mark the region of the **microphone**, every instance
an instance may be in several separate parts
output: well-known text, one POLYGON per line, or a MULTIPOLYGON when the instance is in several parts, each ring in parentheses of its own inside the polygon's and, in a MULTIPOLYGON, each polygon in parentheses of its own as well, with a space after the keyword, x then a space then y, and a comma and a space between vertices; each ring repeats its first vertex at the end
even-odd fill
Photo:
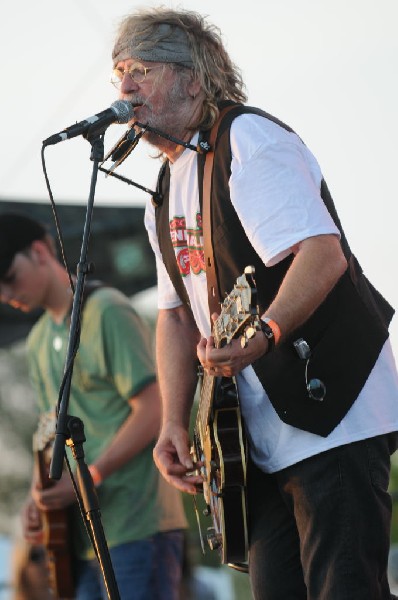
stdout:
POLYGON ((133 118, 134 112, 131 102, 124 100, 117 100, 107 109, 67 128, 60 132, 51 136, 43 141, 43 146, 53 145, 65 140, 81 135, 85 135, 91 128, 99 133, 103 132, 109 125, 115 122, 121 124, 126 123, 133 118))

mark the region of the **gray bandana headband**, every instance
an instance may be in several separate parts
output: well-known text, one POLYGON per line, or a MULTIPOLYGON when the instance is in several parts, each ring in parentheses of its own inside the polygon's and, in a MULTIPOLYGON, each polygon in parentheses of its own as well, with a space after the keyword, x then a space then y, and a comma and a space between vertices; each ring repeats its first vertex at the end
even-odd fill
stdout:
POLYGON ((123 32, 116 42, 112 56, 114 63, 132 58, 137 58, 141 60, 151 62, 176 63, 189 68, 194 68, 188 37, 185 32, 178 27, 173 27, 168 24, 162 23, 150 35, 137 32, 123 32))

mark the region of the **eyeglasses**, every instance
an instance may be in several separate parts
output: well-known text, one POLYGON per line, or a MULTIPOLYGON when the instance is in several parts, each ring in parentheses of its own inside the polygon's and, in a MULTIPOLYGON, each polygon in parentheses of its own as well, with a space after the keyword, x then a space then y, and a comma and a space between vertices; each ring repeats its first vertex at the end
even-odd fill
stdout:
POLYGON ((313 378, 308 381, 308 368, 311 356, 311 352, 310 348, 308 344, 302 337, 293 342, 293 344, 300 359, 306 360, 305 369, 305 382, 308 395, 311 399, 318 401, 323 401, 326 395, 326 386, 321 380, 317 378, 313 378))
POLYGON ((111 79, 111 83, 118 89, 120 89, 124 77, 127 73, 133 81, 140 84, 146 79, 147 73, 154 69, 155 69, 160 67, 164 65, 157 65, 153 67, 146 67, 140 64, 133 64, 127 69, 115 68, 112 73, 111 79))

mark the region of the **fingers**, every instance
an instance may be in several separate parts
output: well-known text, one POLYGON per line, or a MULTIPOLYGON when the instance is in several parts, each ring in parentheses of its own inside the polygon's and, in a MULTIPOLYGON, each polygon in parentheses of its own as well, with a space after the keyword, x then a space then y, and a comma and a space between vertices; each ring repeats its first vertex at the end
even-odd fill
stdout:
POLYGON ((203 479, 200 475, 186 474, 184 475, 175 476, 171 475, 163 475, 167 482, 175 487, 182 492, 192 494, 198 493, 198 488, 200 489, 203 483, 203 479))
POLYGON ((42 527, 42 521, 41 517, 40 512, 36 506, 33 501, 29 501, 25 506, 22 512, 22 528, 25 539, 29 542, 33 544, 42 544, 44 540, 44 533, 42 527))
POLYGON ((36 545, 40 545, 44 543, 44 533, 43 529, 39 529, 41 530, 24 530, 24 536, 26 540, 27 541, 32 544, 36 545))
POLYGON ((198 349, 205 350, 206 348, 207 341, 206 338, 201 338, 197 346, 198 349))
POLYGON ((182 464, 176 464, 165 469, 162 463, 157 462, 157 465, 161 474, 167 482, 183 492, 193 494, 197 493, 197 487, 202 485, 203 481, 203 478, 192 471, 188 471, 182 464))
POLYGON ((70 505, 76 500, 75 493, 70 477, 66 474, 64 474, 61 479, 52 486, 46 489, 38 489, 32 490, 32 495, 36 504, 40 510, 45 511, 62 509, 70 505))
MULTIPOLYGON (((215 364, 214 359, 218 363, 220 360, 220 351, 215 348, 214 343, 214 338, 210 335, 208 339, 202 338, 197 346, 197 355, 200 362, 204 369, 210 374, 214 375, 216 374, 216 370, 220 371, 218 374, 222 374, 220 370, 222 365, 215 364), (215 355, 214 350, 217 350, 215 355)), ((222 353, 225 353, 224 349, 222 353)))
POLYGON ((205 338, 201 338, 201 339, 197 346, 197 356, 202 366, 204 366, 204 364, 206 360, 206 347, 207 341, 205 338))
POLYGON ((197 486, 202 484, 202 477, 195 472, 197 466, 193 463, 189 448, 189 440, 187 432, 183 428, 170 427, 168 434, 161 435, 153 453, 155 464, 164 478, 172 485, 183 492, 194 494, 197 492, 197 486))
POLYGON ((23 524, 26 528, 33 529, 37 529, 41 527, 41 517, 40 512, 38 508, 34 502, 30 500, 24 507, 22 513, 22 518, 23 524))
POLYGON ((198 344, 197 353, 200 361, 207 374, 214 376, 232 377, 259 358, 266 352, 266 345, 265 336, 261 335, 255 335, 247 341, 247 343, 243 348, 240 339, 234 339, 221 348, 214 347, 214 340, 210 337, 207 341, 203 340, 198 344))

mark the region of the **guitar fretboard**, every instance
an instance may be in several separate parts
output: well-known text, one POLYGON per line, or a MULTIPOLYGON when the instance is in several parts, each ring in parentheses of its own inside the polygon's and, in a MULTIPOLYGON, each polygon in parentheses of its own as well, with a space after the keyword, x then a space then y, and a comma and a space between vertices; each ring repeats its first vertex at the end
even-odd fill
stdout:
POLYGON ((206 436, 206 429, 210 420, 210 415, 215 381, 215 377, 208 375, 204 373, 202 377, 202 385, 198 410, 196 420, 196 429, 203 440, 206 436))

